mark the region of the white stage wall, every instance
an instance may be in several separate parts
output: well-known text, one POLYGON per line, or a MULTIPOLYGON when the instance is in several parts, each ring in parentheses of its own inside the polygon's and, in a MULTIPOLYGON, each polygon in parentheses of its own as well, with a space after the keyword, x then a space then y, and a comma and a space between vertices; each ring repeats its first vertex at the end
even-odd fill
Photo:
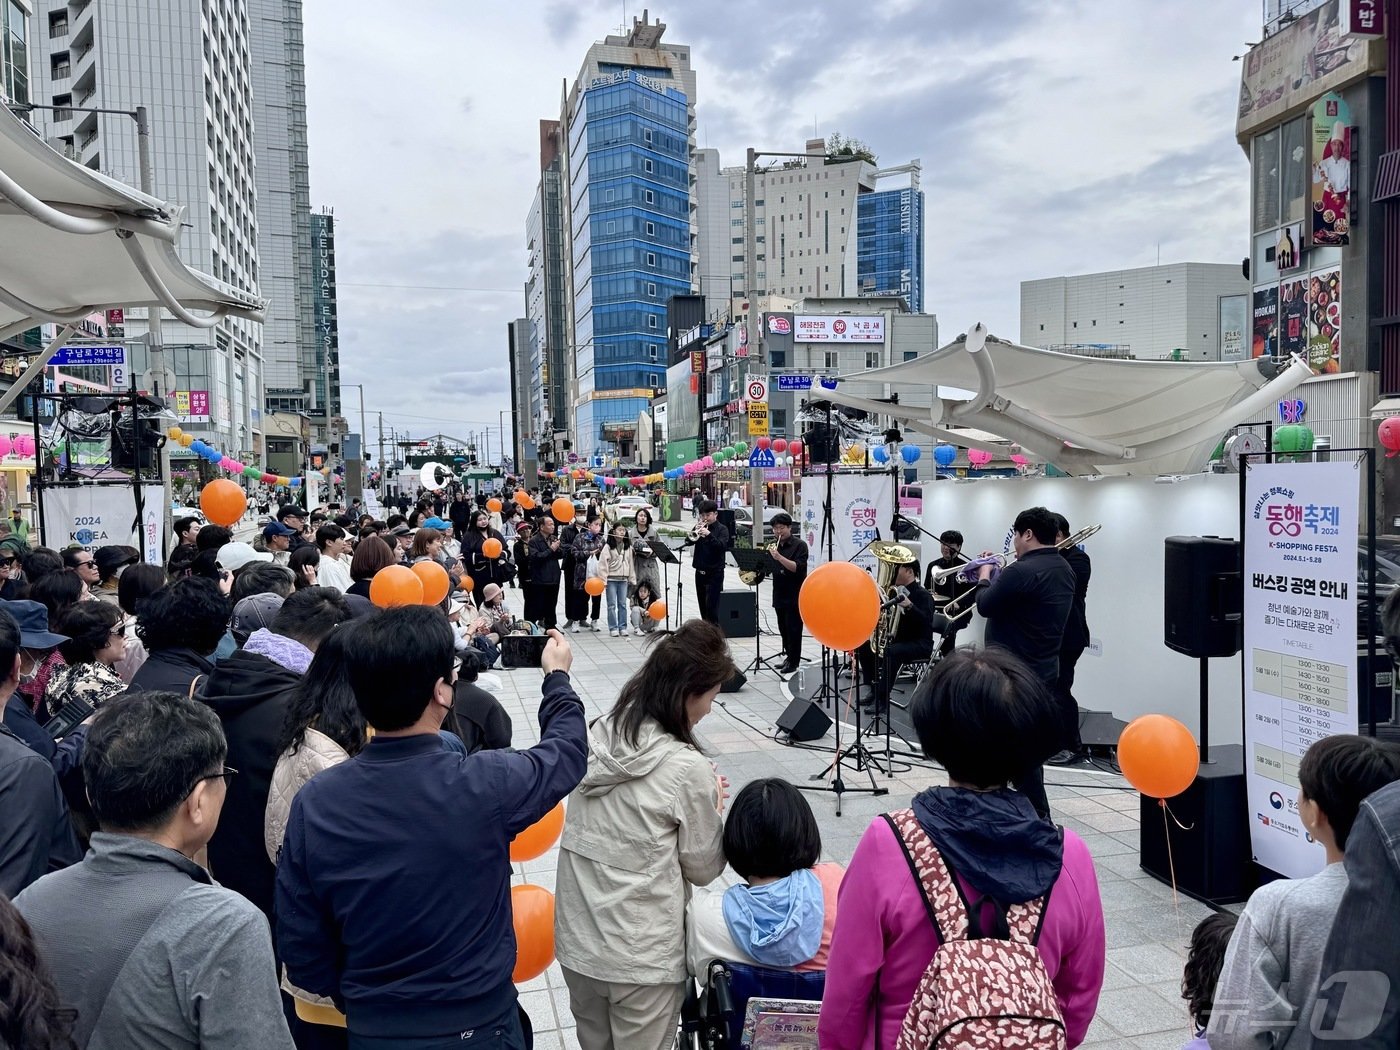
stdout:
MULTIPOLYGON (((1109 711, 1125 721, 1152 712, 1175 716, 1199 735, 1198 661, 1170 650, 1163 642, 1164 590, 1164 538, 1171 535, 1214 535, 1238 538, 1238 475, 1194 475, 1174 484, 1159 484, 1149 478, 1017 478, 924 484, 923 527, 936 535, 949 527, 964 533, 964 554, 974 558, 983 550, 1003 551, 1016 513, 1039 504, 1065 515, 1074 531, 1099 522, 1104 527, 1084 545, 1093 562, 1086 609, 1093 644, 1077 665, 1075 695, 1085 709, 1109 711)), ((1210 660, 1211 744, 1241 743, 1242 733, 1240 656, 1210 660)), ((974 611, 971 626, 958 635, 959 644, 980 640, 984 621, 974 611)), ((924 537, 924 551, 937 551, 936 543, 924 537)))

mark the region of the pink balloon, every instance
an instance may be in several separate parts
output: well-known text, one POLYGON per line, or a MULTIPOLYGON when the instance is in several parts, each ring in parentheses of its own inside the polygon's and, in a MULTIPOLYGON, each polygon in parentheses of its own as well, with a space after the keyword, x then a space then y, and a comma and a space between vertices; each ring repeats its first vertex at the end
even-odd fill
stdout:
POLYGON ((1019 466, 1023 466, 1029 463, 1029 460, 1023 454, 1013 454, 1009 457, 1013 463, 1019 466))
POLYGON ((13 442, 11 437, 6 435, 0 435, 0 457, 9 455, 13 449, 13 442))
POLYGON ((34 455, 35 451, 35 445, 33 437, 29 435, 20 435, 14 439, 13 446, 14 453, 22 457, 28 457, 34 455))
POLYGON ((976 467, 981 467, 991 462, 993 456, 989 451, 978 449, 970 449, 968 453, 969 462, 976 467))
POLYGON ((1387 454, 1388 458, 1395 456, 1400 450, 1400 417, 1392 416, 1383 420, 1378 427, 1378 438, 1381 444, 1388 450, 1387 454))
POLYGON ((788 442, 786 438, 779 437, 772 440, 771 445, 772 450, 776 453, 785 453, 788 448, 788 442))

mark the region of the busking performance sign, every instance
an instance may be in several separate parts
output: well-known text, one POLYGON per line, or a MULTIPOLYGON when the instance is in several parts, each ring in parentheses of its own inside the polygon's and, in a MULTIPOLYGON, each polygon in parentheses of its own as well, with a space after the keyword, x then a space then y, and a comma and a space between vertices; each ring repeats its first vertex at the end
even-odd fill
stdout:
POLYGON ((826 562, 827 541, 831 540, 833 561, 852 561, 868 570, 875 568, 875 559, 867 548, 872 540, 889 537, 895 498, 887 474, 837 474, 832 478, 830 514, 825 509, 827 478, 806 476, 802 488, 802 518, 799 535, 809 546, 809 567, 814 568, 826 562))
POLYGON ((43 494, 43 536, 45 544, 55 548, 63 548, 76 544, 90 551, 109 545, 129 545, 141 549, 144 562, 162 564, 161 526, 163 493, 162 485, 143 484, 143 509, 139 525, 134 492, 129 485, 95 485, 46 487, 43 494))
POLYGON ((1361 470, 1354 461, 1322 463, 1248 463, 1245 484, 1243 555, 1244 735, 1252 854, 1257 864, 1294 879, 1319 872, 1325 864, 1324 848, 1307 834, 1298 812, 1300 758, 1312 743, 1330 735, 1357 733, 1358 680, 1356 590, 1361 470))

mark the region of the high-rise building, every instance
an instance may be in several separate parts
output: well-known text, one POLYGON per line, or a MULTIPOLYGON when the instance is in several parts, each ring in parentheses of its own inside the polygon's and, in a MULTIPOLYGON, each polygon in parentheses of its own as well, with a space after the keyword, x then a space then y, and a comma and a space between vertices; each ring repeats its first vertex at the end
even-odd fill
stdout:
POLYGON ((858 293, 861 297, 902 297, 910 312, 918 314, 923 312, 924 250, 924 196, 919 184, 922 163, 916 159, 906 165, 876 171, 876 190, 859 196, 857 210, 857 257, 858 293))
POLYGON ((704 297, 712 314, 718 311, 720 316, 728 316, 734 295, 742 290, 744 281, 733 278, 731 256, 743 253, 743 213, 732 208, 730 178, 722 172, 719 151, 713 147, 695 150, 693 163, 696 234, 693 246, 696 291, 704 297))
MULTIPOLYGON (((310 192, 302 0, 247 0, 255 139, 258 230, 258 265, 261 294, 268 300, 263 342, 266 410, 283 414, 309 414, 313 443, 329 443, 323 411, 311 412, 311 386, 325 377, 316 370, 325 348, 319 347, 312 305, 321 276, 313 251, 310 192)), ((328 393, 332 417, 341 413, 339 385, 333 383, 328 393)))
POLYGON ((29 0, 6 0, 0 15, 0 70, 0 86, 7 101, 21 104, 33 101, 30 96, 32 54, 29 47, 30 27, 32 14, 29 0))
MULTIPOLYGON (((143 185, 135 122, 126 116, 91 112, 95 108, 130 110, 143 105, 149 112, 154 195, 185 204, 188 227, 177 248, 186 264, 242 289, 259 288, 253 103, 248 20, 243 5, 185 0, 101 0, 85 3, 35 0, 32 45, 37 54, 32 92, 35 103, 63 107, 58 113, 35 111, 34 121, 46 139, 58 139, 79 162, 135 187, 143 185)), ((190 326, 166 313, 161 327, 167 370, 174 372, 176 412, 186 430, 239 458, 256 460, 264 453, 262 429, 262 325, 242 319, 223 319, 210 329, 190 326)), ((131 309, 124 316, 132 363, 138 377, 148 366, 146 309, 131 309)))
POLYGON ((532 361, 531 324, 528 318, 518 318, 507 324, 508 352, 511 396, 512 434, 511 458, 516 471, 521 470, 526 458, 526 444, 536 442, 535 416, 531 401, 539 388, 532 380, 532 361))
POLYGON ((573 446, 579 454, 633 459, 637 451, 638 429, 654 396, 665 388, 666 300, 693 289, 691 167, 695 121, 695 78, 688 46, 663 44, 664 23, 650 23, 644 14, 625 35, 610 36, 589 48, 577 79, 567 93, 561 123, 565 131, 566 212, 571 246, 570 308, 573 366, 573 446))
POLYGON ((527 221, 528 278, 526 288, 528 335, 526 346, 530 372, 528 390, 523 399, 532 436, 537 434, 543 462, 553 462, 564 449, 555 447, 556 435, 572 444, 572 348, 568 333, 568 243, 566 235, 563 144, 560 122, 543 119, 540 123, 540 179, 527 221))

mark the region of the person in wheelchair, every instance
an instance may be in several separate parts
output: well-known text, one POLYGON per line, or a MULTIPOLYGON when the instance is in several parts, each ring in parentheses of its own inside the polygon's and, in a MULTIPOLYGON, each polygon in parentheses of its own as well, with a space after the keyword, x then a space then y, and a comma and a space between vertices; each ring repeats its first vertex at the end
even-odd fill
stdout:
POLYGON ((805 797, 785 779, 769 778, 748 783, 734 799, 724 826, 723 845, 726 862, 745 882, 726 888, 719 882, 695 890, 687 910, 687 963, 691 974, 704 986, 711 961, 718 960, 800 972, 824 972, 836 915, 837 893, 844 870, 838 863, 818 863, 822 844, 818 824, 805 797))

